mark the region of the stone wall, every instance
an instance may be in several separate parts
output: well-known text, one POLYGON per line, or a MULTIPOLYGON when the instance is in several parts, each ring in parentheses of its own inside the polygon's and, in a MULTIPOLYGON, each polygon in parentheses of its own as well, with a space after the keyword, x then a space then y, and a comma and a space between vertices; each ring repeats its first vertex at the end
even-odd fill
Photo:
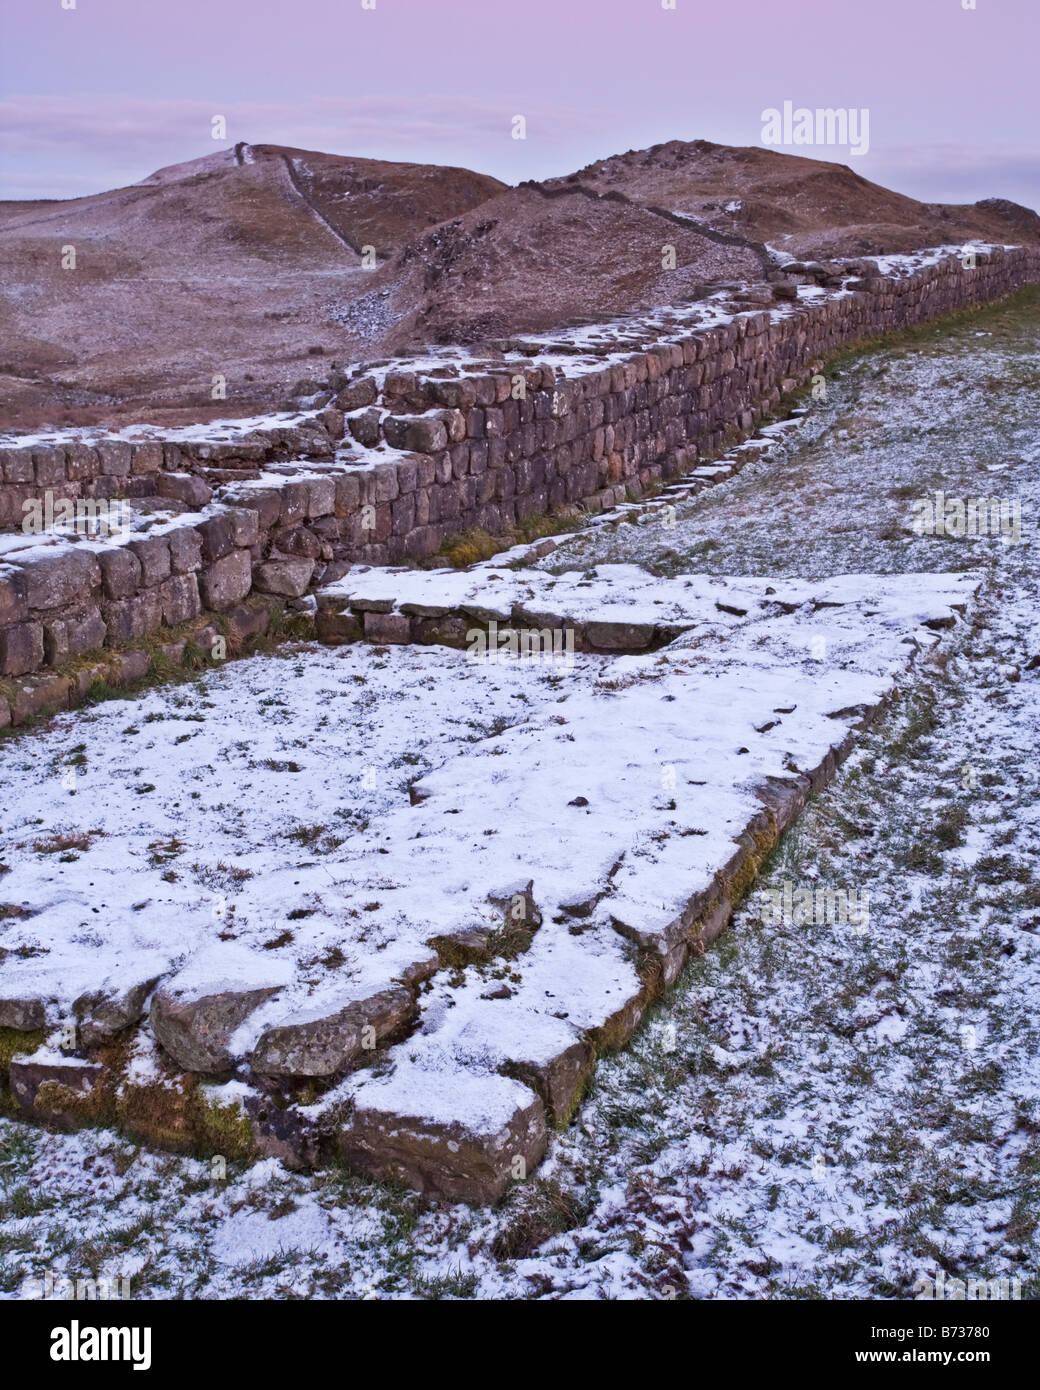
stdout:
POLYGON ((955 255, 903 277, 876 276, 852 281, 841 292, 800 299, 783 310, 741 313, 718 327, 696 330, 600 368, 562 379, 552 367, 510 362, 480 375, 441 379, 402 369, 386 374, 380 391, 375 377, 357 379, 338 398, 350 434, 368 447, 383 441, 406 452, 399 460, 376 469, 374 528, 365 534, 348 524, 342 535, 351 557, 379 565, 433 554, 446 537, 471 526, 499 534, 523 518, 570 502, 608 507, 656 481, 683 472, 750 431, 791 390, 809 378, 811 366, 842 346, 1008 294, 1040 277, 1040 249, 994 250, 969 271, 955 255), (524 398, 514 398, 520 376, 524 398))
MULTIPOLYGON (((101 540, 66 541, 14 552, 10 563, 0 564, 0 727, 25 722, 42 710, 74 704, 98 679, 113 684, 145 674, 149 661, 139 662, 145 645, 180 635, 164 653, 175 660, 184 654, 185 635, 193 626, 208 651, 208 620, 217 617, 243 637, 266 626, 264 606, 242 607, 250 595, 281 603, 304 594, 321 560, 277 550, 279 543, 292 544, 300 533, 312 538, 323 521, 334 527, 335 488, 331 478, 302 478, 265 490, 261 507, 238 507, 214 502, 203 511, 161 521, 149 530, 101 540), (129 664, 94 664, 87 658, 107 651, 129 654, 129 664)), ((331 559, 332 548, 326 541, 323 553, 331 559)))
POLYGON ((53 674, 102 647, 118 650, 207 615, 229 613, 252 593, 298 604, 313 584, 337 579, 355 562, 377 565, 428 558, 451 535, 473 527, 499 535, 523 519, 568 504, 607 507, 692 467, 744 436, 836 348, 998 297, 1040 279, 1040 249, 995 249, 969 270, 953 255, 901 276, 866 275, 835 292, 816 290, 778 308, 744 311, 712 327, 692 329, 633 354, 614 353, 601 367, 564 374, 560 367, 511 358, 464 375, 458 365, 388 364, 343 382, 333 403, 307 421, 221 444, 108 441, 5 449, 0 458, 9 498, 79 487, 83 496, 135 495, 147 488, 182 508, 202 505, 211 495, 205 472, 216 468, 217 497, 199 511, 110 542, 82 541, 9 552, 0 568, 0 725, 73 699, 73 684, 53 674), (306 450, 317 463, 276 462, 306 450), (50 688, 47 697, 31 681, 43 672, 50 688))
POLYGON ((327 459, 336 448, 326 425, 335 421, 334 411, 295 422, 242 431, 226 441, 201 437, 96 439, 89 432, 54 443, 12 441, 0 450, 0 530, 22 528, 26 501, 45 497, 78 499, 151 498, 198 501, 198 489, 185 491, 184 476, 195 477, 202 485, 234 482, 272 464, 295 459, 327 459))

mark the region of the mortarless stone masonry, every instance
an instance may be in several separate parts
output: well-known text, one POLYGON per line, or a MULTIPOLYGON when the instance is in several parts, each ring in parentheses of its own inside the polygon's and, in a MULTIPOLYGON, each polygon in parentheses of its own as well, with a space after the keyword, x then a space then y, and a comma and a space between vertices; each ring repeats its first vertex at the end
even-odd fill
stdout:
POLYGON ((1040 249, 999 247, 980 253, 970 270, 953 254, 899 277, 874 274, 874 262, 837 292, 816 290, 778 308, 740 312, 717 326, 697 329, 571 377, 533 361, 505 360, 473 375, 428 375, 404 358, 382 380, 360 373, 340 391, 336 407, 243 434, 239 441, 72 441, 0 449, 0 527, 18 527, 24 501, 50 492, 72 497, 160 497, 176 508, 203 508, 119 539, 40 546, 11 552, 0 566, 0 727, 76 701, 84 679, 60 674, 69 662, 238 610, 247 596, 297 603, 310 586, 339 577, 353 563, 380 565, 428 558, 449 536, 473 527, 499 535, 521 520, 569 504, 608 508, 662 479, 681 474, 745 435, 824 359, 840 347, 1011 293, 1040 279, 1040 249), (367 461, 363 449, 387 444, 386 460, 367 461))

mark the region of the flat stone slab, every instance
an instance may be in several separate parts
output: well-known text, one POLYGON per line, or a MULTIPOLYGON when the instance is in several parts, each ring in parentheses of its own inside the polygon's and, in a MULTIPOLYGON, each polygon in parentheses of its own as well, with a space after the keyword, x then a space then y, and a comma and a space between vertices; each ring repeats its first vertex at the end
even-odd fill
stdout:
POLYGON ((99 1064, 42 1049, 30 1057, 14 1057, 10 1063, 9 1084, 14 1099, 25 1115, 61 1121, 67 1111, 90 1094, 104 1075, 105 1068, 99 1064), (45 1103, 38 1107, 38 1098, 45 1103))
MULTIPOLYGON (((322 636, 322 616, 334 619, 378 611, 386 630, 365 627, 365 636, 375 641, 407 641, 408 626, 412 624, 412 640, 424 641, 426 632, 412 615, 427 611, 466 619, 473 630, 468 643, 480 656, 495 647, 477 642, 475 629, 489 625, 560 629, 575 634, 579 645, 606 652, 642 651, 686 633, 725 635, 779 613, 829 606, 855 608, 868 591, 884 608, 888 620, 918 625, 948 621, 951 606, 962 608, 978 583, 970 576, 942 576, 943 583, 933 585, 934 576, 923 576, 920 587, 907 582, 907 576, 840 576, 818 581, 699 575, 659 578, 632 564, 602 564, 589 571, 571 571, 558 576, 532 568, 514 570, 493 561, 464 570, 358 570, 318 592, 319 632, 322 636)), ((508 658, 504 634, 500 633, 498 656, 508 658)))
MULTIPOLYGON (((538 572, 374 572, 356 577, 404 619, 401 603, 530 606, 575 622, 647 622, 674 632, 656 652, 487 663, 446 648, 316 648, 300 661, 261 658, 213 673, 190 698, 167 690, 91 712, 91 745, 118 750, 55 802, 55 773, 84 739, 82 717, 67 716, 39 736, 31 762, 14 745, 0 746, 0 774, 12 792, 4 894, 20 911, 0 922, 0 998, 18 1002, 18 1018, 55 1028, 115 997, 124 1001, 107 1026, 150 1027, 173 1063, 206 1074, 233 1074, 255 1096, 268 1084, 332 1086, 298 1123, 330 1127, 363 1168, 448 1195, 488 1201, 505 1189, 504 1156, 531 1167, 546 1127, 569 1119, 599 1053, 625 1043, 657 988, 674 980, 689 950, 713 939, 812 786, 823 785, 916 653, 937 643, 977 586, 973 575, 845 576, 820 582, 690 577, 664 581, 622 565, 558 578, 538 572), (496 1105, 451 1111, 460 1076, 496 1105), (157 979, 149 1025, 134 1024, 139 988, 157 979), (50 851, 71 844, 74 864, 50 851)), ((266 1121, 270 1142, 294 1153, 313 1152, 294 1122, 266 1121)))
POLYGON ((351 1112, 340 1133, 340 1150, 350 1163, 374 1176, 403 1183, 424 1193, 454 1200, 497 1202, 511 1183, 525 1180, 543 1156, 548 1137, 542 1103, 532 1091, 517 1081, 493 1075, 473 1075, 464 1071, 427 1073, 417 1066, 401 1066, 391 1078, 363 1082, 353 1093, 351 1112))
POLYGON ((289 1015, 284 1023, 265 1029, 249 1055, 249 1063, 255 1073, 264 1077, 322 1078, 340 1076, 367 1051, 372 1051, 388 1036, 405 1028, 416 1011, 413 992, 402 985, 384 990, 366 999, 355 1000, 328 1012, 320 1008, 298 1009, 289 1015))

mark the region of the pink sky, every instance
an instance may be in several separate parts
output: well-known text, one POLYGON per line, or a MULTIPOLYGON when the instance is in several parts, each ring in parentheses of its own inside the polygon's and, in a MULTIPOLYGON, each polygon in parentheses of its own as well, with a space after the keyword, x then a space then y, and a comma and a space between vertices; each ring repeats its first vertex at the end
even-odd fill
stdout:
POLYGON ((760 145, 763 108, 794 106, 870 109, 870 150, 859 158, 837 149, 793 147, 789 151, 846 162, 865 176, 927 200, 966 201, 997 194, 1040 208, 1040 79, 1040 0, 978 0, 971 11, 959 0, 679 0, 670 11, 658 0, 375 0, 375 10, 363 10, 361 0, 77 0, 69 11, 57 0, 0 0, 0 101, 3 144, 0 197, 72 197, 138 180, 161 165, 201 156, 241 139, 390 159, 463 165, 512 181, 568 172, 604 155, 676 138, 760 145), (511 120, 520 113, 527 119, 527 140, 511 139, 511 120), (211 139, 211 116, 227 117, 227 140, 211 139))

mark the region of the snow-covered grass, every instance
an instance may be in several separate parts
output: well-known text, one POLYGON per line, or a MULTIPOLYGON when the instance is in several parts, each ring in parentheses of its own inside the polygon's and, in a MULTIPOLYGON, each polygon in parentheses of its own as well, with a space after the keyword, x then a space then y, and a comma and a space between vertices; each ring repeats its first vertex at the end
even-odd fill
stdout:
MULTIPOLYGON (((369 1297, 912 1297, 914 1279, 942 1267, 959 1275, 1020 1277, 1025 1297, 1037 1295, 1040 1146, 1040 891, 1037 874, 1040 705, 1040 567, 1037 563, 1037 296, 911 338, 893 352, 846 363, 780 454, 685 505, 671 529, 656 522, 582 534, 548 562, 555 571, 604 561, 645 563, 664 573, 791 575, 981 569, 986 581, 969 620, 917 669, 831 788, 813 800, 768 867, 759 889, 827 885, 870 891, 869 928, 768 921, 755 894, 716 947, 694 962, 624 1054, 601 1063, 588 1098, 537 1174, 491 1212, 431 1203, 337 1170, 293 1176, 269 1161, 220 1176, 196 1160, 147 1153, 111 1134, 54 1135, 3 1122, 0 1157, 1 1283, 7 1296, 46 1271, 131 1277, 134 1296, 369 1297), (910 533, 909 502, 940 487, 949 496, 1016 496, 1023 505, 1022 543, 929 537, 910 533)), ((270 756, 297 760, 293 709, 280 708, 270 756)), ((282 806, 247 808, 286 830, 309 815, 287 792, 282 806)), ((213 834, 233 837, 244 806, 212 807, 213 834)), ((42 735, 35 747, 60 753, 53 775, 77 752, 42 735)), ((496 667, 504 718, 515 694, 496 667)), ((126 710, 143 731, 151 698, 126 710)), ((201 744, 195 770, 209 779, 201 744)))

